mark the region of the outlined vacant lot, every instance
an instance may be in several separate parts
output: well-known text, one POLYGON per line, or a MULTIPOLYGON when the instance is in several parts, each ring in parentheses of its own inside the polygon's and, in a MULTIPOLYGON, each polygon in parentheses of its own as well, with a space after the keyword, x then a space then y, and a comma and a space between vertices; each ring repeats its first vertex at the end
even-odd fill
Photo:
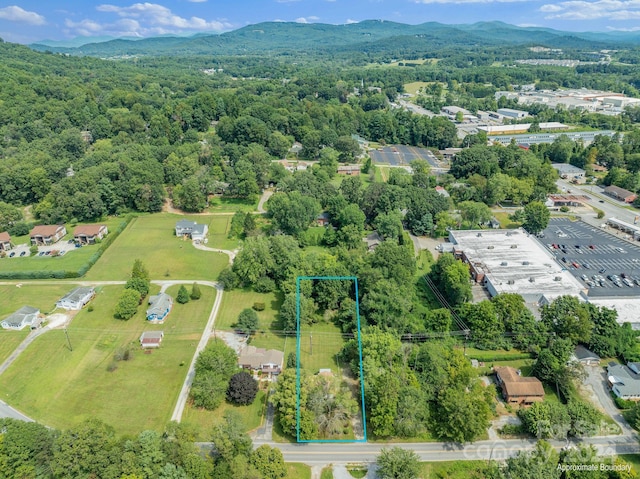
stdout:
MULTIPOLYGON (((367 438, 361 337, 357 278, 352 276, 302 276, 296 278, 296 440, 300 443, 353 442, 366 442, 367 438), (331 349, 332 335, 322 335, 316 342, 316 353, 314 357, 313 327, 305 327, 301 322, 301 281, 330 281, 353 282, 357 328, 356 336, 358 345, 359 363, 359 384, 345 374, 345 370, 336 363, 337 354, 331 349), (304 411, 305 420, 313 420, 317 425, 318 437, 309 437, 301 431, 304 411), (354 402, 353 394, 354 390, 358 391, 359 398, 354 402), (306 356, 302 343, 309 342, 306 356), (306 369, 302 370, 303 360, 308 362, 304 365, 306 369)), ((341 337, 339 343, 343 341, 341 337)))

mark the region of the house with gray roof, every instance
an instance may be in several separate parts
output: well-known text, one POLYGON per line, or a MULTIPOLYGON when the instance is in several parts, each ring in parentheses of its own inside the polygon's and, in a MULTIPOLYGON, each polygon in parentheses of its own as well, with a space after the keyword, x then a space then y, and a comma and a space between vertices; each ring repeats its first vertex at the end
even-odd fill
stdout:
POLYGON ((78 287, 68 293, 56 302, 56 306, 62 308, 69 310, 81 310, 85 305, 91 301, 95 295, 95 289, 92 287, 78 287))
POLYGON ((36 308, 28 306, 24 306, 3 320, 0 324, 3 329, 20 330, 27 326, 35 328, 40 324, 40 310, 36 308))
POLYGON ((161 292, 161 293, 149 297, 149 307, 146 312, 146 317, 148 321, 156 323, 162 323, 171 310, 174 301, 170 295, 161 292))
POLYGON ((206 236, 208 232, 208 225, 204 224, 199 224, 193 221, 187 220, 181 220, 176 223, 175 232, 176 236, 191 239, 195 241, 202 241, 206 236))
POLYGON ((576 345, 572 359, 584 365, 590 366, 591 365, 599 365, 600 357, 595 353, 591 351, 582 345, 576 345))
POLYGON ((619 364, 610 364, 607 369, 607 381, 613 393, 618 397, 622 399, 636 401, 640 400, 640 375, 633 371, 627 366, 619 364))

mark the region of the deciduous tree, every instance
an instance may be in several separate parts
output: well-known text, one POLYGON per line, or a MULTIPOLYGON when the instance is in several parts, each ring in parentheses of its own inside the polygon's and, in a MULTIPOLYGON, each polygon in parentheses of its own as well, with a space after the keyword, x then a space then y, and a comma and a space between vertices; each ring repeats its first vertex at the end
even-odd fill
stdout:
POLYGON ((244 371, 235 374, 231 377, 227 391, 227 400, 233 403, 241 405, 247 405, 253 403, 258 391, 258 382, 254 379, 252 375, 244 371))

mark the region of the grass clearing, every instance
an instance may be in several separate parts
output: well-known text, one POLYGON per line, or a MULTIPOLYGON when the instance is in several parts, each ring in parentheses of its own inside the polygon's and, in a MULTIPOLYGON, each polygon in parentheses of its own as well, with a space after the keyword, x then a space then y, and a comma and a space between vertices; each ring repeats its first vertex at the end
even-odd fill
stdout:
POLYGON ((39 308, 43 314, 49 313, 55 309, 55 302, 76 286, 72 284, 66 284, 61 281, 57 285, 48 284, 25 283, 18 287, 14 285, 4 285, 0 286, 0 296, 2 300, 0 303, 0 319, 3 319, 21 307, 27 305, 39 308))
POLYGON ((521 227, 521 223, 515 222, 509 219, 509 213, 505 212, 494 212, 493 215, 500 223, 501 228, 506 229, 513 229, 521 227))
POLYGON ((224 197, 217 196, 210 199, 209 206, 206 210, 207 212, 216 213, 226 213, 240 211, 256 211, 259 201, 259 196, 252 200, 238 198, 224 197))
POLYGON ((194 407, 188 403, 183 413, 182 422, 186 424, 190 424, 197 432, 197 441, 209 441, 213 426, 223 420, 225 412, 231 410, 238 413, 244 426, 245 431, 251 431, 259 427, 262 423, 266 410, 266 403, 267 395, 265 391, 261 389, 258 393, 254 401, 251 405, 243 406, 234 405, 225 401, 220 407, 215 410, 211 411, 194 407))
MULTIPOLYGON (((427 82, 417 81, 405 84, 404 85, 404 89, 406 93, 415 95, 422 88, 429 86, 432 82, 427 82)), ((423 64, 426 60, 412 60, 411 63, 418 63, 423 64)))
POLYGON ((327 466, 322 469, 320 479, 333 479, 334 477, 333 473, 332 466, 327 466))
POLYGON ((311 468, 305 464, 299 463, 286 463, 287 470, 287 474, 283 479, 311 479, 311 468))
POLYGON ((421 462, 422 470, 420 477, 427 478, 467 479, 480 479, 485 477, 485 473, 488 466, 487 461, 476 460, 472 461, 453 461, 431 462, 421 462))
MULTIPOLYGON (((303 368, 312 374, 316 374, 321 369, 331 369, 335 373, 341 370, 344 365, 339 362, 338 355, 342 348, 345 342, 339 327, 332 323, 326 322, 322 322, 309 326, 305 325, 301 327, 300 342, 300 361, 303 368)), ((287 345, 288 351, 285 351, 285 359, 290 352, 296 352, 296 346, 295 341, 289 341, 287 345)))
POLYGON ((639 473, 640 473, 640 454, 622 454, 618 456, 626 462, 632 465, 632 472, 639 473))
MULTIPOLYGON (((228 265, 228 257, 224 254, 198 250, 188 241, 184 241, 174 236, 176 220, 189 219, 201 223, 208 221, 210 225, 210 246, 217 247, 215 243, 222 235, 226 236, 226 232, 221 232, 227 219, 210 216, 184 216, 162 213, 134 218, 131 222, 86 275, 87 280, 126 280, 129 276, 134 260, 141 259, 149 271, 152 279, 172 278, 201 280, 217 278, 219 272, 228 265)), ((224 242, 225 247, 230 245, 224 242)))
MULTIPOLYGON (((73 426, 90 417, 98 418, 113 426, 118 434, 135 434, 148 429, 161 431, 170 419, 174 406, 214 300, 214 288, 202 287, 202 299, 182 305, 176 303, 163 325, 149 324, 145 318, 145 307, 141 306, 137 314, 127 322, 113 319, 114 308, 122 289, 121 285, 100 287, 93 302, 94 312, 84 309, 77 314, 68 328, 70 344, 74 350, 70 350, 62 330, 49 331, 35 340, 0 378, 0 392, 4 400, 40 422, 61 429, 73 426), (163 330, 165 335, 160 349, 145 354, 138 346, 139 335, 145 330, 163 330), (117 369, 111 372, 107 370, 117 349, 128 346, 133 348, 133 360, 117 362, 117 369)), ((177 286, 169 289, 169 294, 177 294, 177 286)))

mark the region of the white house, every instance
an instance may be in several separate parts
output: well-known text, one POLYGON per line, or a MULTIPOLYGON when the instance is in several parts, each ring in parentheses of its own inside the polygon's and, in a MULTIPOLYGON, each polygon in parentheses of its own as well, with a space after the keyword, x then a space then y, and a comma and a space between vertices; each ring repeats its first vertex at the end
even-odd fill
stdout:
POLYGON ((39 323, 40 310, 36 308, 28 306, 23 306, 0 323, 3 329, 22 330, 27 325, 33 328, 37 327, 39 323))
POLYGON ((80 310, 94 298, 95 294, 95 289, 92 287, 78 287, 66 294, 66 295, 56 302, 56 306, 62 308, 69 310, 80 310))
POLYGON ((195 241, 203 241, 206 236, 208 232, 208 225, 204 224, 199 224, 193 221, 185 220, 181 220, 176 223, 175 232, 176 236, 180 237, 180 236, 189 238, 195 241))

